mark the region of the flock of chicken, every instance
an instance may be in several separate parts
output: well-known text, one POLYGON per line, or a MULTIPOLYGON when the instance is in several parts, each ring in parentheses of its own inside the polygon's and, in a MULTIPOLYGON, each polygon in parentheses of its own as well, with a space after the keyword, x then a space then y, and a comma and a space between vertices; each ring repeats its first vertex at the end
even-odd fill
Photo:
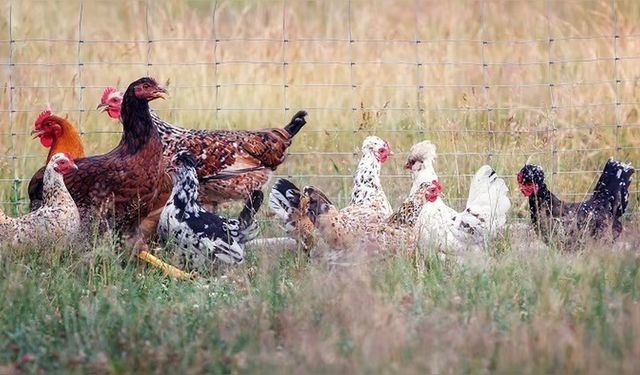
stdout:
MULTIPOLYGON (((152 78, 144 77, 130 84, 124 94, 113 88, 105 89, 99 107, 112 118, 121 122, 123 131, 120 143, 110 153, 86 157, 77 129, 67 120, 46 110, 36 119, 33 133, 49 151, 46 166, 36 172, 29 184, 30 214, 13 219, 0 212, 0 243, 20 244, 46 240, 75 238, 95 224, 100 231, 113 230, 135 241, 135 247, 145 259, 168 269, 177 269, 149 255, 146 244, 154 235, 173 252, 172 263, 187 271, 205 271, 215 265, 240 263, 244 260, 246 243, 259 235, 255 215, 264 200, 262 191, 274 171, 284 160, 293 138, 306 123, 306 112, 300 110, 285 127, 250 131, 213 131, 185 129, 165 122, 149 108, 149 102, 165 96, 166 90, 152 78), (228 218, 215 214, 219 203, 243 199, 246 204, 237 218, 228 218)), ((396 253, 417 247, 437 247, 444 255, 451 249, 457 254, 481 250, 505 226, 510 203, 506 184, 490 166, 482 165, 473 178, 465 210, 458 212, 446 205, 441 196, 442 187, 435 170, 436 146, 426 140, 411 147, 406 165, 413 178, 412 188, 404 202, 393 212, 379 179, 382 165, 392 153, 389 143, 378 137, 369 135, 362 144, 362 157, 356 170, 350 204, 339 210, 321 190, 313 186, 298 187, 285 178, 276 181, 268 198, 268 205, 290 237, 296 239, 307 252, 322 244, 330 249, 396 253)), ((527 164, 517 175, 520 190, 529 200, 532 225, 545 240, 567 247, 584 237, 617 239, 622 229, 620 218, 628 205, 628 189, 634 169, 629 165, 609 159, 590 199, 584 202, 564 203, 548 190, 541 167, 527 164)))

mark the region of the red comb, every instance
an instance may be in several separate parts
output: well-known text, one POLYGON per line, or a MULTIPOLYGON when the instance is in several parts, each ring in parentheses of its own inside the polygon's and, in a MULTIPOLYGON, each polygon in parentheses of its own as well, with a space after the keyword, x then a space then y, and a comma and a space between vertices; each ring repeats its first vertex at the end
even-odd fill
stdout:
POLYGON ((522 184, 523 180, 523 178, 522 173, 518 173, 517 178, 518 183, 521 184, 522 184))
POLYGON ((41 126, 44 121, 52 115, 52 114, 51 110, 46 110, 42 112, 41 112, 39 116, 37 118, 34 125, 37 128, 41 126))
POLYGON ((106 102, 110 95, 116 92, 117 91, 116 88, 112 87, 106 87, 104 91, 102 96, 101 99, 102 102, 106 102))
POLYGON ((438 180, 433 180, 432 183, 436 189, 438 193, 442 190, 442 186, 439 182, 438 180))

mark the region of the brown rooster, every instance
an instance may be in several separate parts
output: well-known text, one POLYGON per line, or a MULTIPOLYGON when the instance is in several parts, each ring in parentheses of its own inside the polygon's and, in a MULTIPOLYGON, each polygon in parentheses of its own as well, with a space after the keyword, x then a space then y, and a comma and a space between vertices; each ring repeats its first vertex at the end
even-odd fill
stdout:
MULTIPOLYGON (((39 115, 34 124, 34 129, 32 132, 35 138, 39 138, 40 142, 44 147, 49 149, 45 164, 49 163, 53 155, 59 153, 65 153, 73 160, 85 157, 85 151, 79 133, 67 118, 62 118, 52 114, 51 110, 45 110, 39 115)), ((39 200, 31 200, 30 208, 32 211, 40 207, 43 201, 39 200)), ((45 168, 41 168, 33 178, 39 181, 43 180, 45 168)))
MULTIPOLYGON (((250 131, 216 131, 185 129, 168 123, 162 120, 153 111, 151 115, 162 140, 165 163, 170 163, 172 157, 181 149, 187 150, 196 156, 198 164, 196 168, 200 187, 200 196, 203 204, 213 211, 218 204, 233 200, 247 200, 254 190, 261 190, 268 182, 273 172, 285 159, 293 138, 306 123, 307 112, 299 111, 293 117, 290 123, 283 128, 275 128, 250 131)), ((117 119, 121 118, 120 108, 122 101, 122 94, 110 86, 104 92, 99 107, 107 112, 111 118, 117 119)))
MULTIPOLYGON (((95 217, 105 220, 123 233, 132 234, 137 228, 140 221, 148 215, 153 208, 159 205, 160 185, 166 179, 162 162, 162 143, 150 115, 148 101, 163 97, 166 91, 151 78, 145 77, 130 84, 124 95, 121 114, 123 126, 123 133, 120 143, 113 150, 106 154, 77 159, 78 170, 65 176, 65 183, 79 210, 83 221, 95 217)), ((33 208, 42 197, 43 182, 38 171, 29 184, 29 194, 33 208)))
POLYGON ((49 152, 45 164, 49 162, 52 156, 57 153, 63 152, 69 155, 73 159, 83 158, 85 154, 84 148, 79 134, 75 127, 69 122, 67 118, 62 118, 52 114, 51 110, 44 110, 38 117, 34 124, 34 129, 31 134, 35 137, 39 138, 40 142, 45 148, 49 148, 49 152))

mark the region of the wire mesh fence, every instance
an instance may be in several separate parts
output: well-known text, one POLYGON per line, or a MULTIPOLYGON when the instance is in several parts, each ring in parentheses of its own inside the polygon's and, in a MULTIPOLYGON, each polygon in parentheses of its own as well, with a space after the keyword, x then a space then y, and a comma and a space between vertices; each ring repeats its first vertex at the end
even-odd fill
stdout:
MULTIPOLYGON (((4 92, 0 100, 0 195, 5 208, 23 208, 27 200, 26 187, 33 173, 42 166, 47 152, 29 135, 38 113, 49 105, 55 113, 65 116, 80 130, 88 155, 109 151, 119 140, 119 124, 94 110, 105 86, 123 87, 141 75, 151 75, 170 86, 171 99, 153 106, 164 119, 185 127, 215 129, 253 129, 284 124, 299 108, 310 112, 309 123, 296 138, 288 161, 278 169, 278 174, 320 186, 341 203, 347 200, 360 144, 366 135, 375 134, 389 141, 397 154, 383 169, 383 183, 393 203, 399 202, 408 191, 410 176, 403 170, 404 156, 414 142, 429 138, 440 150, 437 168, 450 201, 457 205, 467 196, 469 178, 480 165, 488 162, 508 181, 514 198, 514 216, 524 215, 524 204, 515 187, 515 174, 527 160, 544 166, 552 189, 565 199, 579 199, 588 193, 609 155, 633 162, 640 159, 640 99, 640 4, 634 0, 424 0, 378 1, 352 0, 300 1, 288 0, 254 1, 193 0, 189 1, 76 1, 3 0, 0 24, 0 60, 4 92)), ((635 184, 632 197, 635 209, 639 190, 635 184)))

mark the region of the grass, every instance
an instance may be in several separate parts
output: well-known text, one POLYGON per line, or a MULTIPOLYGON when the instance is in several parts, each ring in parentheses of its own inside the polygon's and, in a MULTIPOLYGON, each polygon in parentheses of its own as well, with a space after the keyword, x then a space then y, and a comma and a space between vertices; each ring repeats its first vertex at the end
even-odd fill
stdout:
MULTIPOLYGON (((527 159, 545 166, 553 192, 576 201, 588 192, 609 155, 639 163, 639 47, 637 29, 640 6, 637 1, 425 1, 286 1, 249 1, 149 1, 86 1, 0 0, 0 76, 5 94, 0 95, 0 199, 9 215, 25 210, 27 179, 42 165, 46 152, 28 135, 36 115, 48 104, 80 127, 88 154, 107 152, 119 141, 119 126, 93 110, 105 85, 122 86, 146 73, 170 84, 171 100, 153 105, 167 121, 195 128, 246 129, 282 125, 296 109, 309 109, 309 125, 296 137, 290 157, 277 173, 320 187, 341 204, 348 196, 360 142, 370 133, 385 137, 399 155, 383 167, 383 185, 395 206, 410 188, 403 155, 417 140, 430 139, 439 146, 438 169, 449 201, 458 207, 466 197, 470 176, 484 162, 492 164, 512 188, 512 219, 526 219, 526 202, 518 194, 513 176, 527 159)), ((578 254, 566 254, 540 245, 528 231, 514 232, 488 249, 486 264, 442 264, 430 249, 410 257, 391 256, 341 268, 276 249, 257 252, 244 265, 192 282, 175 282, 140 266, 106 237, 86 247, 58 245, 31 249, 0 248, 0 373, 128 373, 273 372, 296 373, 637 373, 640 369, 640 286, 637 227, 627 219, 627 236, 617 246, 595 245, 578 254)), ((634 186, 630 212, 637 210, 638 188, 634 186)), ((280 233, 267 222, 264 235, 280 233)))
POLYGON ((27 372, 126 373, 179 372, 313 373, 380 372, 424 373, 635 373, 639 370, 640 330, 640 260, 637 253, 638 239, 630 239, 613 251, 600 245, 580 254, 563 254, 541 246, 523 233, 515 244, 508 243, 504 252, 491 256, 486 266, 446 264, 428 252, 416 257, 388 257, 363 261, 349 267, 334 266, 321 262, 308 262, 299 254, 274 250, 256 251, 244 265, 190 283, 170 281, 154 270, 139 268, 106 242, 81 251, 76 248, 3 249, 0 264, 0 360, 6 373, 18 368, 27 372))

